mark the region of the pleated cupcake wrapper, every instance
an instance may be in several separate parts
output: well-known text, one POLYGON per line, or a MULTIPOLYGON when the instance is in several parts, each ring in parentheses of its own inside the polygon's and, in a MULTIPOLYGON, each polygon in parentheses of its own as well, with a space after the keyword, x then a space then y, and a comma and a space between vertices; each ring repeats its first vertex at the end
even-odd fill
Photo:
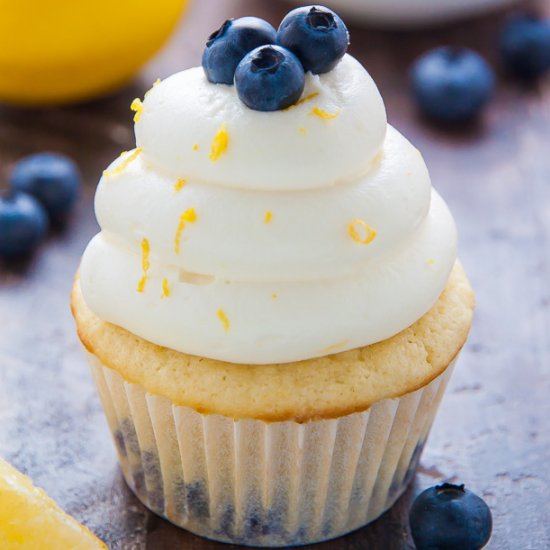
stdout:
POLYGON ((224 416, 199 414, 192 409, 173 405, 168 399, 148 393, 140 386, 126 382, 118 373, 102 365, 95 356, 88 354, 94 376, 112 433, 125 479, 137 496, 148 508, 177 525, 199 535, 220 541, 255 546, 286 546, 327 540, 354 530, 374 520, 395 503, 413 476, 439 404, 453 368, 453 363, 437 378, 419 390, 396 399, 387 399, 374 404, 369 410, 333 419, 313 421, 302 424, 290 421, 268 423, 257 420, 235 420, 224 416))

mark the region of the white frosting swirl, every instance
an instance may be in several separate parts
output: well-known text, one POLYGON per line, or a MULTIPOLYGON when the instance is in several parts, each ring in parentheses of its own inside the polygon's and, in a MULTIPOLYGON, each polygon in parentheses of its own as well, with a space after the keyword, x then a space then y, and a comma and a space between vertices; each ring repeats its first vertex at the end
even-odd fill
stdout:
POLYGON ((136 145, 146 151, 148 161, 157 169, 169 175, 227 187, 277 191, 321 188, 356 179, 364 175, 383 142, 386 129, 386 115, 382 99, 372 78, 355 59, 347 55, 332 72, 319 76, 308 74, 303 97, 317 96, 285 111, 267 112, 252 111, 238 99, 234 86, 209 84, 201 67, 177 73, 153 88, 146 97, 144 110, 136 127, 136 145), (209 160, 210 143, 221 126, 225 126, 230 136, 231 153, 220 157, 216 163, 209 160), (314 106, 336 117, 327 122, 311 113, 314 106))
POLYGON ((233 362, 256 364, 295 361, 362 346, 388 338, 416 321, 434 304, 445 285, 456 256, 456 232, 453 219, 441 198, 432 190, 428 173, 419 151, 387 123, 383 104, 373 81, 358 62, 347 55, 332 72, 320 76, 306 75, 305 101, 284 112, 264 113, 250 110, 241 103, 233 87, 209 84, 199 68, 178 73, 153 88, 144 101, 136 126, 138 148, 112 163, 100 183, 96 196, 96 212, 102 231, 87 247, 81 267, 81 285, 87 305, 101 318, 123 327, 151 342, 187 353, 233 362), (222 127, 227 149, 217 143, 219 157, 210 158, 214 139, 222 127))

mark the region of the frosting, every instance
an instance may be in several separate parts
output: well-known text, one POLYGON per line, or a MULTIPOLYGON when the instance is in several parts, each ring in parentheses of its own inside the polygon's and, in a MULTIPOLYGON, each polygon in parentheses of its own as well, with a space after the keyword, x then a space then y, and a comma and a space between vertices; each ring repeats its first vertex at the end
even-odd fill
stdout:
POLYGON ((172 75, 151 89, 144 101, 136 128, 137 146, 145 151, 152 167, 172 176, 227 187, 274 191, 316 189, 359 178, 369 170, 369 163, 381 148, 386 130, 386 115, 382 99, 374 82, 362 66, 347 54, 334 70, 321 76, 307 74, 302 102, 283 111, 269 112, 252 111, 238 99, 235 87, 207 82, 201 66, 172 75), (309 129, 306 141, 297 129, 301 127, 309 129), (329 118, 321 117, 316 113, 326 113, 329 118), (194 144, 199 144, 199 150, 194 150, 194 144))
POLYGON ((398 132, 386 123, 385 107, 371 78, 358 62, 347 54, 332 72, 318 76, 307 74, 303 99, 287 110, 268 113, 250 110, 241 103, 233 87, 208 83, 201 69, 190 69, 156 84, 140 105, 136 126, 137 148, 114 161, 104 174, 96 194, 96 213, 102 230, 88 246, 81 265, 81 285, 87 305, 101 318, 123 327, 151 342, 187 353, 238 363, 260 364, 301 360, 374 343, 393 335, 415 322, 433 305, 444 288, 456 256, 456 232, 453 219, 442 199, 432 190, 427 169, 419 152, 398 132))

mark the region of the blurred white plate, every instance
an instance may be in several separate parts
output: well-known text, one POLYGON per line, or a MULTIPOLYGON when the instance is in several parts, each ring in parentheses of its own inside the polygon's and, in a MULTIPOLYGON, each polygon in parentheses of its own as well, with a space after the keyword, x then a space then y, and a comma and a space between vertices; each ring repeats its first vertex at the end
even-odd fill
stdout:
MULTIPOLYGON (((324 0, 318 3, 330 7, 342 15, 381 24, 414 25, 429 23, 437 23, 485 12, 495 8, 506 6, 517 2, 519 0, 324 0)), ((315 4, 309 0, 294 0, 294 3, 315 4)))

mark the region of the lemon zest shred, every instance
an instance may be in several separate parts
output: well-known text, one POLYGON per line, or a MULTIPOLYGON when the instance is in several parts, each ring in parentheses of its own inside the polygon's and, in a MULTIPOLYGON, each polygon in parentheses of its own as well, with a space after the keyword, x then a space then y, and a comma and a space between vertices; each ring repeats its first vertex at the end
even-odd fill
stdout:
POLYGON ((432 258, 430 259, 428 259, 426 263, 428 264, 426 265, 433 266, 435 264, 435 260, 432 258))
POLYGON ((176 231, 175 240, 175 253, 179 254, 180 250, 181 240, 181 236, 187 222, 188 223, 195 223, 197 219, 197 215, 194 208, 189 208, 180 216, 178 226, 176 231))
POLYGON ((264 223, 267 224, 271 222, 273 217, 272 212, 268 210, 265 214, 264 223))
POLYGON ((161 82, 161 79, 159 78, 157 78, 150 89, 146 92, 145 91, 144 98, 146 98, 147 97, 154 87, 158 86, 161 82))
POLYGON ((137 292, 143 293, 145 289, 146 284, 148 277, 145 275, 144 274, 138 283, 137 288, 137 292))
POLYGON ((214 162, 218 160, 222 154, 223 154, 227 151, 229 144, 229 135, 226 128, 225 124, 222 124, 219 129, 212 143, 211 150, 209 157, 214 162))
POLYGON ((193 151, 195 151, 195 152, 199 150, 199 146, 196 142, 193 146, 193 151))
POLYGON ((133 120, 136 123, 140 120, 142 112, 143 112, 144 106, 140 98, 135 98, 132 102, 130 107, 133 112, 134 110, 135 114, 133 120))
POLYGON ((311 111, 310 114, 326 120, 335 118, 339 115, 338 111, 337 113, 330 113, 318 107, 314 107, 311 111))
POLYGON ((148 239, 144 238, 143 238, 141 243, 142 261, 142 269, 144 273, 147 273, 150 267, 149 255, 150 253, 150 247, 148 239))
POLYGON ((177 180, 177 181, 174 185, 174 189, 177 193, 178 192, 186 185, 187 181, 184 179, 181 178, 177 180))
POLYGON ((169 285, 168 279, 166 278, 164 278, 162 285, 162 293, 161 297, 164 298, 166 298, 170 296, 171 292, 169 285))
POLYGON ((313 92, 300 99, 295 103, 284 109, 284 111, 287 111, 292 109, 297 106, 313 99, 318 96, 319 96, 319 92, 313 92))
POLYGON ((275 293, 272 294, 272 299, 277 299, 278 297, 279 296, 275 293))
POLYGON ((302 135, 307 135, 308 131, 306 127, 300 127, 299 129, 298 127, 298 132, 302 135))
POLYGON ((354 219, 348 226, 348 232, 352 239, 356 242, 362 244, 368 245, 376 238, 377 234, 376 230, 373 228, 363 220, 359 219, 354 219), (365 233, 364 237, 360 236, 359 228, 363 229, 365 233))
POLYGON ((141 258, 143 275, 138 283, 137 288, 137 292, 143 293, 145 290, 146 283, 148 279, 147 274, 150 267, 150 263, 149 259, 150 249, 149 241, 144 237, 141 242, 141 258))
POLYGON ((217 310, 217 315, 222 324, 224 328, 225 332, 228 332, 230 327, 230 322, 225 312, 221 309, 217 310))
MULTIPOLYGON (((123 161, 116 166, 110 170, 104 170, 103 174, 105 177, 109 177, 117 175, 123 172, 128 166, 132 162, 142 153, 142 148, 136 148, 133 153, 125 157, 123 161)), ((128 152, 122 152, 121 157, 127 153, 128 152)))

